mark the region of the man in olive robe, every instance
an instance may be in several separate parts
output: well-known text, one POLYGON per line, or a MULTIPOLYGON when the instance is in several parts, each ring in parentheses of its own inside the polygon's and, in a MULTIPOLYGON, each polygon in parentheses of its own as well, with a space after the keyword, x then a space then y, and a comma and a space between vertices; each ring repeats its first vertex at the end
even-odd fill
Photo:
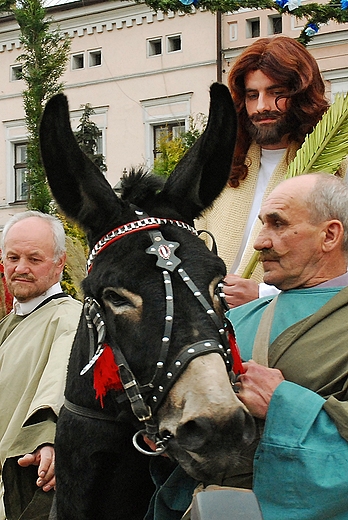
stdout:
POLYGON ((285 181, 276 187, 262 206, 259 216, 262 228, 253 246, 259 251, 264 270, 264 282, 277 286, 282 292, 275 298, 261 298, 228 312, 236 331, 236 336, 243 358, 248 361, 244 364, 245 373, 238 377, 238 396, 260 423, 262 435, 253 460, 253 489, 260 503, 265 520, 311 520, 328 519, 343 520, 348 517, 348 482, 346 477, 348 470, 348 281, 347 266, 348 244, 348 188, 343 181, 328 174, 301 175, 285 181))
POLYGON ((30 211, 15 215, 4 227, 2 252, 6 282, 14 298, 13 309, 0 323, 0 471, 1 483, 0 520, 31 519, 43 520, 48 518, 55 486, 54 467, 54 440, 56 419, 63 401, 67 365, 71 348, 81 312, 81 303, 63 293, 59 282, 65 263, 65 233, 60 221, 52 216, 30 211))
MULTIPOLYGON (((268 196, 260 211, 261 230, 254 244, 260 255, 264 270, 264 281, 280 289, 279 296, 260 298, 226 312, 233 325, 241 354, 244 372, 238 376, 235 386, 239 397, 255 418, 258 428, 254 443, 240 455, 239 466, 221 483, 225 486, 251 488, 258 499, 264 520, 348 520, 348 272, 348 185, 342 180, 330 174, 299 175, 280 183, 268 196)), ((199 486, 178 467, 170 475, 162 473, 157 480, 158 488, 145 520, 189 520, 192 494, 215 482, 205 482, 199 486)), ((219 502, 217 497, 216 519, 218 515, 219 502)), ((233 503, 231 503, 231 518, 233 518, 233 503)))

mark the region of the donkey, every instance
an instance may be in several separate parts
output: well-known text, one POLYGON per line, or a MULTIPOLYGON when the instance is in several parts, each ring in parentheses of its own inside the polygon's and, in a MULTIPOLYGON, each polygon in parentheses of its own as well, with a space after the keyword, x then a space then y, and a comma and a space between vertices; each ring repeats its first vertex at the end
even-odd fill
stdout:
POLYGON ((118 197, 103 175, 79 148, 70 127, 68 103, 63 93, 50 98, 45 108, 40 129, 41 153, 51 191, 62 211, 86 231, 91 250, 87 264, 89 273, 83 282, 85 302, 69 361, 64 404, 58 419, 56 438, 56 512, 58 520, 140 520, 144 516, 153 488, 149 474, 147 453, 160 454, 164 451, 196 480, 217 482, 237 464, 239 451, 253 440, 254 420, 234 394, 229 376, 232 361, 221 295, 225 268, 221 259, 208 249, 193 227, 194 219, 216 199, 228 180, 236 134, 236 114, 228 88, 215 82, 211 87, 209 119, 205 131, 177 166, 166 182, 139 169, 123 179, 123 194, 118 197), (155 444, 156 449, 153 453, 142 440, 144 435, 155 444))

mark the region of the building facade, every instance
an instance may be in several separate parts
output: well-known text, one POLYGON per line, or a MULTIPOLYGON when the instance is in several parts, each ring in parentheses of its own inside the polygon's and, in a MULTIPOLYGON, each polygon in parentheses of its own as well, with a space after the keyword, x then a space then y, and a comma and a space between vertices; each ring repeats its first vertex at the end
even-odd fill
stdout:
MULTIPOLYGON (((100 151, 105 156, 108 169, 105 175, 112 186, 116 185, 125 171, 132 167, 143 166, 150 169, 156 155, 156 142, 164 128, 174 135, 189 127, 189 120, 201 114, 209 114, 209 87, 213 81, 226 82, 229 68, 240 52, 256 38, 278 34, 285 34, 297 38, 302 28, 300 22, 290 15, 281 15, 265 10, 242 10, 238 13, 221 15, 195 9, 188 16, 181 13, 156 13, 146 6, 128 1, 80 0, 56 5, 48 4, 47 10, 53 27, 57 27, 71 39, 71 50, 65 74, 62 78, 69 104, 73 129, 77 128, 82 112, 82 106, 89 102, 95 112, 92 118, 102 132, 100 151)), ((27 132, 25 127, 22 95, 25 85, 17 76, 21 66, 17 59, 21 52, 19 28, 12 16, 1 16, 0 21, 0 62, 3 73, 0 78, 0 229, 12 213, 26 209, 27 186, 25 181, 27 132)), ((326 83, 329 97, 340 91, 348 91, 348 26, 330 23, 320 30, 308 47, 318 62, 326 83)))

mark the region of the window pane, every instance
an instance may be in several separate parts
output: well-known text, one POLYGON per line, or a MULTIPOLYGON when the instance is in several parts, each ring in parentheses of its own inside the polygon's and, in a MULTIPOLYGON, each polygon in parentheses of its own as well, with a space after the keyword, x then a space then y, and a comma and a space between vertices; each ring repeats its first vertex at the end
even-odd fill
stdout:
POLYGON ((161 140, 167 137, 168 137, 169 131, 169 130, 168 126, 164 125, 165 126, 160 125, 162 126, 154 126, 154 157, 156 157, 160 152, 159 153, 160 144, 161 140))
POLYGON ((174 139, 180 137, 185 131, 185 127, 184 123, 181 123, 178 127, 178 125, 173 126, 172 129, 172 136, 174 139))
POLYGON ((26 144, 22 144, 20 145, 16 145, 15 148, 16 151, 15 156, 15 163, 18 164, 22 164, 27 162, 27 146, 26 144))
POLYGON ((71 62, 72 70, 83 69, 84 67, 84 55, 82 52, 81 54, 77 54, 72 56, 71 58, 72 60, 71 62))
POLYGON ((252 38, 255 38, 260 36, 260 24, 259 20, 256 20, 251 22, 251 34, 252 38))
POLYGON ((101 56, 102 58, 101 51, 99 50, 97 51, 91 51, 89 54, 89 66, 92 67, 98 66, 101 65, 101 56))
POLYGON ((15 65, 11 67, 11 71, 10 76, 11 81, 17 81, 21 79, 22 70, 22 66, 20 65, 15 65))
POLYGON ((23 201, 27 200, 28 196, 28 186, 26 176, 27 178, 27 169, 25 168, 17 168, 15 171, 15 177, 16 175, 15 182, 15 201, 23 201))
POLYGON ((272 22, 273 35, 274 34, 281 34, 282 32, 282 18, 280 17, 273 17, 272 22))
POLYGON ((169 53, 172 52, 180 51, 181 49, 181 35, 177 35, 173 36, 169 36, 167 41, 168 45, 167 50, 169 53))
POLYGON ((160 38, 156 38, 158 39, 148 40, 148 56, 162 55, 162 39, 160 38))
POLYGON ((248 38, 252 38, 259 37, 260 35, 260 19, 258 18, 254 18, 246 21, 246 37, 248 38))
POLYGON ((28 199, 27 166, 27 143, 22 143, 20 144, 15 144, 14 157, 15 164, 14 165, 14 190, 15 188, 14 198, 15 202, 21 201, 25 201, 28 199))
POLYGON ((153 127, 154 133, 154 158, 158 157, 161 153, 160 150, 160 146, 161 140, 165 138, 169 140, 177 138, 185 132, 185 121, 177 121, 174 123, 170 123, 159 125, 153 127))

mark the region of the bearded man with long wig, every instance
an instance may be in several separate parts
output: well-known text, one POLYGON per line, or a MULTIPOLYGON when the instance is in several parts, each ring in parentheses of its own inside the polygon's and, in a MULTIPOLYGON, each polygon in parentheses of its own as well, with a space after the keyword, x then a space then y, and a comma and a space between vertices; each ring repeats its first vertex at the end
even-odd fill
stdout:
MULTIPOLYGON (((287 36, 277 36, 272 38, 261 38, 248 47, 237 59, 229 72, 228 83, 238 114, 239 128, 231 174, 228 185, 214 204, 197 223, 198 228, 210 231, 215 237, 219 254, 226 263, 228 275, 225 280, 225 293, 229 307, 234 307, 263 296, 277 292, 274 287, 261 283, 263 274, 261 264, 256 268, 250 280, 240 278, 254 252, 253 244, 260 230, 260 223, 257 217, 262 203, 278 183, 284 180, 289 163, 293 160, 306 135, 311 132, 330 105, 325 96, 325 86, 315 59, 302 44, 287 36)), ((344 166, 337 174, 344 177, 344 166)))

